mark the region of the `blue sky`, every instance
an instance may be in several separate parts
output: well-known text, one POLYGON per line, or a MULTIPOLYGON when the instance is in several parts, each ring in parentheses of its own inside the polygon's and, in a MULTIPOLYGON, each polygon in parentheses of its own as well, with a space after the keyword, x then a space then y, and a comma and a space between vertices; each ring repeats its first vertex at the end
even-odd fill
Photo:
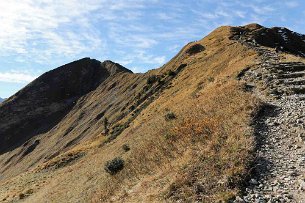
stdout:
POLYGON ((150 69, 160 67, 179 51, 182 46, 191 41, 200 39, 217 27, 223 25, 242 25, 254 22, 267 26, 284 26, 301 33, 305 33, 305 4, 300 0, 247 0, 143 0, 14 0, 0 2, 0 97, 9 97, 38 76, 47 71, 77 59, 85 57, 95 58, 102 61, 108 59, 118 62, 135 72, 144 72, 150 69))

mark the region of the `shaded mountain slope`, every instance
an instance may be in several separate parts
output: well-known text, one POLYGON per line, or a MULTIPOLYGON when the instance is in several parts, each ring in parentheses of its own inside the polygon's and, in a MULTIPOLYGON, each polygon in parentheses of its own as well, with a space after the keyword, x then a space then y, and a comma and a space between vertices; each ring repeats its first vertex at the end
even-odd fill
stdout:
MULTIPOLYGON (((102 63, 96 60, 85 58, 63 66, 44 74, 7 100, 1 104, 0 113, 1 117, 0 122, 0 136, 1 142, 0 146, 1 154, 8 152, 10 159, 1 159, 5 166, 1 167, 3 171, 9 166, 5 164, 20 163, 20 160, 33 151, 37 147, 41 147, 44 149, 50 149, 53 147, 50 142, 42 142, 42 137, 49 133, 52 133, 52 129, 63 120, 67 115, 72 112, 76 104, 77 109, 80 104, 80 98, 92 91, 107 80, 111 80, 113 77, 124 73, 129 74, 132 72, 110 61, 106 61, 102 63)), ((58 133, 63 137, 68 134, 68 130, 58 133)), ((35 160, 32 156, 28 164, 33 164, 35 160)), ((64 145, 64 141, 60 144, 64 145)), ((71 125, 74 123, 68 123, 71 125)))
MULTIPOLYGON (((251 175, 251 165, 254 159, 255 142, 254 129, 251 125, 261 103, 254 96, 245 81, 239 80, 246 70, 255 69, 262 59, 261 53, 239 40, 240 30, 245 31, 244 35, 252 42, 257 40, 255 32, 260 29, 272 34, 271 30, 254 24, 243 27, 220 27, 201 40, 187 44, 176 56, 161 68, 142 74, 133 74, 120 66, 109 61, 102 63, 90 60, 90 64, 99 64, 97 69, 92 68, 93 72, 102 67, 102 71, 93 80, 91 71, 84 79, 64 80, 63 84, 70 89, 62 94, 48 95, 48 105, 23 97, 17 107, 24 105, 23 112, 13 112, 20 117, 31 110, 23 101, 34 102, 36 107, 42 106, 46 111, 53 102, 64 109, 58 108, 52 111, 61 114, 55 119, 50 116, 52 125, 42 131, 34 131, 29 128, 24 128, 31 136, 16 135, 20 140, 19 145, 14 145, 9 149, 5 144, 0 159, 1 170, 0 199, 6 202, 18 201, 31 202, 193 202, 213 202, 233 200, 241 191, 245 178, 251 175), (109 175, 105 169, 105 163, 118 157, 125 161, 123 169, 115 175, 109 175), (73 98, 71 106, 63 102, 73 98), (110 67, 116 67, 114 72, 110 67)), ((296 55, 300 50, 290 48, 287 53, 281 53, 290 61, 300 61, 305 60, 296 55)), ((19 93, 0 105, 0 113, 14 105, 22 93, 19 93)), ((26 95, 33 95, 41 86, 31 87, 39 78, 22 91, 26 95)), ((37 110, 37 118, 46 112, 37 110)), ((16 133, 11 126, 5 131, 16 133)), ((18 116, 9 118, 15 122, 18 116)), ((1 134, 0 138, 4 139, 7 135, 1 134)), ((277 47, 272 44, 267 47, 277 47)), ((54 71, 66 70, 60 68, 54 71)), ((4 122, 9 123, 9 119, 4 122)))

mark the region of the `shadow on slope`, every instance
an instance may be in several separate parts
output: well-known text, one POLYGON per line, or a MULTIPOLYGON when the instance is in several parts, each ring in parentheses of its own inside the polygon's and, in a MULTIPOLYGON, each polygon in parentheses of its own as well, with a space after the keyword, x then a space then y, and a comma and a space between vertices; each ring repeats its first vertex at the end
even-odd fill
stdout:
POLYGON ((96 60, 88 58, 84 58, 65 65, 44 74, 38 78, 0 105, 0 154, 10 151, 20 146, 28 140, 40 134, 48 132, 61 121, 74 106, 81 97, 94 90, 104 81, 110 76, 118 72, 131 72, 118 64, 108 61, 102 63, 96 60))

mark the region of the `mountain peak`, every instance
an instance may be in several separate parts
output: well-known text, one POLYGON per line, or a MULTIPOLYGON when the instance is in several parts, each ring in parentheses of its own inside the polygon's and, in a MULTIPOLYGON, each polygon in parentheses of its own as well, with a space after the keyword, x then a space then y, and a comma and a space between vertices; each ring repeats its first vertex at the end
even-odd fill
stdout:
POLYGON ((132 72, 120 65, 111 61, 106 61, 102 63, 100 61, 86 57, 64 65, 45 73, 29 84, 6 101, 9 101, 2 104, 0 114, 0 142, 0 153, 10 149, 9 147, 20 144, 38 132, 42 132, 50 127, 48 125, 59 119, 76 104, 77 100, 83 96, 93 91, 109 78, 112 80, 118 72, 132 72), (6 116, 10 111, 12 121, 10 124, 10 129, 4 124, 9 122, 6 116), (22 118, 18 116, 18 112, 23 111, 24 113, 22 118), (5 134, 9 135, 4 142, 3 138, 5 134), (18 131, 13 126, 21 126, 22 125, 18 131), (37 119, 37 116, 45 115, 41 119, 37 119), (30 131, 33 127, 37 130, 34 132, 30 131), (25 112, 32 112, 29 115, 25 112))
POLYGON ((121 65, 110 60, 106 60, 100 64, 104 67, 112 74, 120 72, 127 72, 132 73, 132 71, 126 68, 121 65))
POLYGON ((254 30, 263 28, 263 26, 257 23, 251 23, 249 24, 248 24, 244 26, 241 27, 244 27, 245 29, 254 30))
MULTIPOLYGON (((127 69, 120 65, 116 63, 107 61, 102 63, 100 61, 87 57, 72 62, 59 67, 44 74, 37 79, 32 82, 26 89, 33 86, 37 86, 41 87, 41 84, 45 84, 49 87, 52 87, 52 93, 56 88, 59 95, 55 98, 63 98, 73 96, 81 95, 85 94, 94 89, 101 83, 110 76, 123 71, 127 71, 127 69), (63 91, 63 94, 59 93, 63 91)), ((45 94, 49 91, 44 91, 45 94)))

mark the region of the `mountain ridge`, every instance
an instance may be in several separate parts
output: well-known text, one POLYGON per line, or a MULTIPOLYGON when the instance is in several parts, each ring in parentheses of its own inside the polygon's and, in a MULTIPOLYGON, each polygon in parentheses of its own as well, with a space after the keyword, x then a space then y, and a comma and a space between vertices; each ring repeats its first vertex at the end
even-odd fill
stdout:
MULTIPOLYGON (((8 132, 4 130, 10 128, 7 123, 12 123, 11 125, 19 126, 19 130, 22 131, 22 134, 26 133, 28 128, 31 131, 34 125, 34 129, 43 124, 40 123, 34 124, 38 120, 33 114, 35 108, 40 110, 35 114, 38 115, 46 114, 49 120, 41 123, 48 123, 57 120, 57 117, 61 117, 64 116, 80 97, 95 89, 100 84, 109 77, 120 72, 131 72, 118 64, 108 61, 102 63, 94 59, 85 58, 72 62, 50 71, 44 74, 33 81, 31 83, 1 104, 1 110, 0 115, 3 115, 0 122, 7 126, 2 126, 0 133, 0 138, 3 138, 4 134, 13 134, 13 132, 8 132), (8 122, 7 118, 8 110, 11 114, 15 111, 11 109, 18 109, 18 115, 22 112, 24 118, 21 120, 16 117, 11 118, 8 122), (26 119, 28 124, 22 127, 21 122, 24 122, 26 119), (52 112, 55 118, 51 119, 52 114, 48 114, 48 112, 52 112), (32 115, 26 115, 30 111, 32 115), (13 104, 13 106, 9 106, 9 104, 13 104)), ((16 143, 17 139, 6 137, 6 142, 2 141, 0 145, 0 151, 4 153, 4 146, 9 146, 16 143)), ((13 128, 14 134, 17 130, 13 128)), ((20 143, 25 142, 22 139, 20 143)), ((17 135, 14 137, 21 137, 17 135)))
POLYGON ((0 197, 8 201, 42 202, 50 199, 57 202, 69 201, 74 202, 109 202, 109 200, 119 202, 140 202, 155 201, 159 202, 176 201, 190 202, 199 201, 213 202, 233 200, 241 191, 241 185, 250 174, 249 166, 253 163, 255 151, 254 130, 251 124, 261 105, 252 90, 252 86, 242 78, 248 71, 256 70, 264 56, 254 47, 263 47, 272 52, 277 52, 282 56, 281 60, 302 61, 303 45, 296 47, 290 41, 290 37, 303 38, 293 33, 286 41, 278 29, 266 28, 255 23, 245 26, 235 27, 225 26, 218 28, 201 40, 189 43, 172 59, 162 67, 142 74, 135 74, 122 66, 111 61, 100 62, 94 59, 86 58, 67 64, 44 74, 0 105, 0 161, 1 171, 0 197), (104 165, 115 158, 122 158, 125 164, 121 172, 115 175, 109 175, 104 169, 104 165), (276 36, 276 40, 266 44, 270 36, 276 36), (278 49, 282 44, 284 49, 278 49))

